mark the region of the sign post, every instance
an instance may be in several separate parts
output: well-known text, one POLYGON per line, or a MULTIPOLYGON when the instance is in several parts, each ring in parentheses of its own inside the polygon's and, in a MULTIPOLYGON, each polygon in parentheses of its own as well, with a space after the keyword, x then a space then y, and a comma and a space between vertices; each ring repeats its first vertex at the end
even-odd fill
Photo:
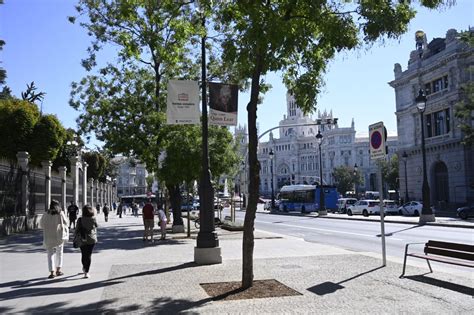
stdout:
MULTIPOLYGON (((372 160, 380 161, 386 158, 386 145, 385 145, 387 134, 386 130, 382 121, 369 126, 370 153, 370 156, 372 160)), ((383 193, 382 170, 382 165, 378 162, 378 180, 379 200, 380 218, 381 228, 382 250, 383 266, 386 266, 386 246, 385 239, 384 212, 383 193)))

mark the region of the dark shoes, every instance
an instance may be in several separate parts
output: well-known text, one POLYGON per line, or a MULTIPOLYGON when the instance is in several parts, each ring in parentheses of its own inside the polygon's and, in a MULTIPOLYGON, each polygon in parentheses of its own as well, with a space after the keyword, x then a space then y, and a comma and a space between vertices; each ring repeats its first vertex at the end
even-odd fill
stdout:
POLYGON ((50 274, 48 277, 48 279, 53 279, 55 277, 54 274, 50 274))
POLYGON ((56 276, 60 276, 64 275, 64 273, 60 271, 56 271, 56 276))

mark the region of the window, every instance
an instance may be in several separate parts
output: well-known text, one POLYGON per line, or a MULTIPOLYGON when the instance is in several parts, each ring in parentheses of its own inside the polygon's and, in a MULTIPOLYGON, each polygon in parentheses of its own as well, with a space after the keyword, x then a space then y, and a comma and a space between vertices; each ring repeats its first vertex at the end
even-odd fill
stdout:
POLYGON ((444 76, 436 79, 430 82, 425 84, 425 91, 426 95, 428 95, 439 92, 443 90, 448 89, 449 82, 448 75, 444 76))
POLYGON ((426 133, 427 138, 438 136, 446 134, 450 132, 450 112, 448 108, 443 110, 432 113, 426 115, 426 123, 425 127, 426 133))

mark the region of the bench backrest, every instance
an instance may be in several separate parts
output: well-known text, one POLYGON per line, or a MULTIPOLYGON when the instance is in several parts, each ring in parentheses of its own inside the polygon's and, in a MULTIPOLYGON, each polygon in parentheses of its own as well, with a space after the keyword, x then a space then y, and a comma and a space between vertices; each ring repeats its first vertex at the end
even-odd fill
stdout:
POLYGON ((463 244, 446 242, 429 240, 425 245, 424 250, 425 254, 432 254, 462 259, 472 261, 474 261, 474 245, 463 244))

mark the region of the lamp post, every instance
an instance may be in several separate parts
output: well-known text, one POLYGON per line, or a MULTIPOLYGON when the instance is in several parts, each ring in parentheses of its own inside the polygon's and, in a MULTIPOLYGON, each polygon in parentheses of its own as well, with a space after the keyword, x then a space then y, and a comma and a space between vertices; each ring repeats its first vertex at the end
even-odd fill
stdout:
POLYGON ((273 180, 274 175, 273 174, 273 160, 274 154, 273 150, 270 150, 269 155, 270 160, 271 176, 271 211, 273 211, 275 206, 274 185, 274 181, 273 180))
POLYGON ((405 183, 405 203, 409 201, 408 191, 408 187, 407 170, 407 163, 408 155, 405 150, 402 156, 402 157, 404 164, 405 183))
POLYGON ((418 95, 415 99, 416 105, 420 114, 421 119, 422 151, 423 175, 422 193, 422 197, 423 205, 419 220, 419 224, 423 224, 427 222, 435 222, 435 218, 433 213, 430 207, 430 190, 427 178, 426 163, 425 136, 424 138, 424 112, 426 108, 426 103, 427 99, 422 89, 420 89, 418 95))
POLYGON ((357 198, 357 176, 358 168, 357 163, 355 163, 354 168, 353 174, 354 176, 354 193, 357 198))
POLYGON ((323 138, 323 136, 320 131, 319 129, 318 131, 318 135, 317 133, 316 138, 319 148, 319 160, 320 180, 319 209, 318 216, 327 215, 327 212, 325 208, 325 202, 324 195, 323 182, 322 161, 322 157, 321 146, 323 138))

